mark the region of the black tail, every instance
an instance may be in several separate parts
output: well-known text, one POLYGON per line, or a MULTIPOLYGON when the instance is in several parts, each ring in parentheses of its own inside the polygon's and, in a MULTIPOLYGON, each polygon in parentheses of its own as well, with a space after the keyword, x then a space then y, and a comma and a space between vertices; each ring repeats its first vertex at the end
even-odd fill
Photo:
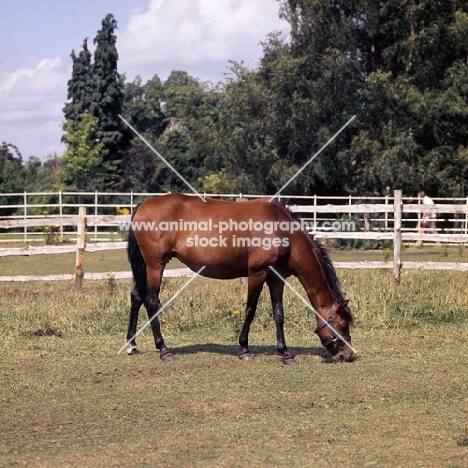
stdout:
MULTIPOLYGON (((129 261, 130 262, 134 280, 137 291, 141 299, 145 302, 147 291, 147 278, 146 265, 136 239, 132 226, 130 226, 128 240, 127 252, 129 261)), ((139 205, 137 205, 133 211, 131 218, 132 221, 138 209, 139 205)))

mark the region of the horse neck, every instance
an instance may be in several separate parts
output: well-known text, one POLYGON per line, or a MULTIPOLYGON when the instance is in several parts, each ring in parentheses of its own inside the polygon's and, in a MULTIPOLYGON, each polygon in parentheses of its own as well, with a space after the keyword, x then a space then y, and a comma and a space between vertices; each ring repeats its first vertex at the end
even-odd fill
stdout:
POLYGON ((327 313, 332 306, 335 300, 333 289, 331 282, 321 251, 306 233, 298 232, 295 234, 299 234, 297 242, 292 243, 291 257, 294 259, 294 265, 292 269, 295 276, 299 279, 307 294, 310 301, 316 310, 320 312, 323 308, 327 313))

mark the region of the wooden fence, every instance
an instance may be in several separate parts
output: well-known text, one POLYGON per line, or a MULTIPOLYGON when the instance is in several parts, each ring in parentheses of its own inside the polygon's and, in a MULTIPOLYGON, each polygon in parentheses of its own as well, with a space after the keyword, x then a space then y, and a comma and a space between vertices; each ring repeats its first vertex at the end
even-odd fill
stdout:
MULTIPOLYGON (((425 270, 434 269, 445 270, 468 271, 468 263, 436 262, 401 262, 401 247, 403 242, 418 241, 446 243, 468 243, 468 234, 464 228, 457 232, 430 234, 419 232, 402 231, 402 221, 404 215, 412 214, 418 216, 427 212, 456 215, 458 219, 466 219, 468 215, 468 203, 426 205, 403 202, 402 191, 395 191, 392 204, 386 203, 345 204, 341 205, 324 204, 300 205, 288 205, 292 212, 300 213, 304 218, 313 221, 311 231, 316 239, 346 239, 385 240, 393 242, 393 262, 334 262, 337 268, 359 269, 376 268, 392 268, 395 283, 400 283, 400 272, 402 268, 425 270), (387 227, 391 225, 391 230, 366 230, 345 232, 341 230, 326 230, 319 227, 316 221, 319 214, 349 215, 367 217, 374 215, 384 215, 387 227)), ((41 280, 50 281, 75 279, 76 290, 80 290, 85 269, 83 265, 85 252, 92 252, 126 248, 126 242, 94 242, 85 244, 86 227, 93 228, 100 226, 119 226, 130 222, 130 215, 106 215, 86 214, 86 207, 82 207, 79 214, 57 217, 45 217, 30 219, 0 219, 0 230, 51 226, 62 227, 77 226, 77 241, 75 245, 33 247, 29 245, 23 248, 0 248, 0 256, 33 255, 76 252, 77 256, 75 274, 65 275, 33 276, 0 276, 0 281, 24 281, 41 280)), ((86 279, 105 279, 112 275, 116 278, 131 278, 131 272, 118 272, 114 273, 86 273, 86 279)), ((165 276, 188 276, 192 274, 189 269, 165 270, 165 276)))
MULTIPOLYGON (((13 241, 29 244, 44 241, 44 228, 49 229, 48 235, 51 240, 75 241, 79 206, 86 206, 88 218, 87 238, 89 242, 112 242, 123 238, 118 231, 118 218, 112 215, 130 213, 132 207, 150 197, 161 194, 150 193, 60 192, 31 192, 0 194, 0 222, 5 229, 0 229, 0 244, 9 244, 13 241)), ((394 197, 389 195, 382 197, 336 196, 294 196, 281 196, 287 203, 304 207, 303 217, 316 224, 320 224, 326 221, 333 221, 340 217, 358 218, 364 231, 385 232, 391 235, 393 231, 393 213, 394 197), (362 206, 365 211, 355 211, 357 206, 362 206), (367 211, 366 205, 372 205, 367 211)), ((444 218, 438 225, 444 234, 468 234, 468 214, 449 214, 443 210, 444 218)), ((232 200, 258 198, 266 195, 224 194, 202 194, 207 197, 232 200)), ((468 197, 448 199, 434 198, 435 203, 443 205, 447 204, 468 205, 468 197)), ((413 233, 417 220, 402 219, 402 233, 413 233)), ((417 198, 403 197, 403 204, 417 203, 417 198)))

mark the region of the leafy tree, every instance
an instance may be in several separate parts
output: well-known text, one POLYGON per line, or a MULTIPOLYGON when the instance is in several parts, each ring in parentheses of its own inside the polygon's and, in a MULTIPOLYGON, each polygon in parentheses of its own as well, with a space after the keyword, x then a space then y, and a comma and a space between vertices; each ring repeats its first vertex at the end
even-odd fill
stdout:
MULTIPOLYGON (((177 122, 169 127, 157 141, 158 152, 188 181, 192 181, 197 180, 198 172, 197 164, 191 156, 190 149, 190 137, 187 129, 177 122)), ((155 171, 151 183, 151 187, 153 191, 190 191, 186 185, 164 162, 157 158, 155 162, 155 171)))
MULTIPOLYGON (((9 143, 3 142, 0 146, 0 193, 14 193, 23 192, 26 188, 26 172, 24 167, 22 164, 22 158, 21 154, 16 146, 9 143)), ((1 202, 0 203, 4 205, 10 204, 11 205, 21 203, 23 197, 8 196, 10 197, 0 197, 1 202)), ((0 215, 10 215, 14 213, 16 209, 5 208, 7 209, 0 209, 0 215)))
POLYGON ((99 184, 104 176, 103 157, 103 143, 96 143, 96 133, 98 129, 98 119, 88 114, 81 115, 76 131, 71 129, 71 123, 67 122, 64 127, 67 132, 66 137, 67 149, 61 160, 62 166, 61 175, 61 179, 67 186, 77 190, 97 190, 101 188, 99 184))
POLYGON ((464 195, 462 188, 466 186, 465 173, 460 166, 467 143, 468 110, 466 105, 467 48, 468 27, 466 3, 455 0, 398 2, 393 0, 380 1, 373 32, 373 68, 363 89, 364 107, 359 135, 353 140, 349 155, 354 164, 347 175, 355 190, 381 194, 399 187, 408 193, 414 193, 422 188, 435 195, 446 196, 464 195))
MULTIPOLYGON (((291 24, 291 40, 289 44, 282 44, 276 40, 268 45, 262 64, 266 79, 273 83, 276 90, 275 94, 280 95, 285 118, 279 127, 284 129, 281 145, 281 155, 292 164, 303 165, 354 114, 360 114, 362 103, 360 93, 365 79, 367 64, 366 58, 368 45, 360 7, 362 2, 341 2, 325 0, 292 0, 282 3, 281 16, 291 24), (286 80, 285 75, 291 77, 286 80)), ((352 136, 352 129, 348 128, 301 176, 297 183, 301 193, 342 193, 346 191, 345 166, 336 156, 340 149, 348 147, 352 136)))
POLYGON ((10 143, 2 142, 0 149, 0 193, 11 193, 23 191, 25 190, 25 171, 22 162, 22 158, 21 154, 16 146, 10 143))
POLYGON ((25 166, 26 174, 26 186, 28 191, 40 192, 43 191, 62 191, 66 189, 60 178, 60 171, 61 167, 59 159, 56 155, 49 155, 44 162, 34 157, 30 157, 25 166))
MULTIPOLYGON (((144 138, 154 143, 161 135, 165 127, 165 116, 161 109, 162 84, 160 78, 156 75, 143 85, 140 77, 136 77, 133 82, 125 84, 124 93, 123 115, 144 138)), ((152 191, 154 174, 158 158, 141 140, 138 136, 132 134, 132 138, 128 149, 123 153, 122 164, 122 176, 119 186, 119 190, 152 191)))
MULTIPOLYGON (((163 85, 162 90, 162 95, 165 105, 164 131, 154 143, 155 147, 170 164, 187 180, 193 185, 199 187, 198 179, 204 171, 206 157, 213 152, 213 145, 215 141, 215 123, 219 114, 218 104, 219 100, 218 91, 210 86, 201 83, 183 71, 173 71, 163 85)), ((188 189, 184 182, 161 161, 157 157, 154 176, 151 183, 152 191, 172 190, 187 191, 188 189)))
POLYGON ((125 117, 140 134, 156 139, 160 136, 164 129, 164 122, 165 116, 161 109, 162 87, 161 79, 156 75, 145 84, 142 85, 141 79, 138 75, 132 83, 125 84, 123 91, 124 95, 123 112, 125 117))
POLYGON ((210 191, 213 182, 217 180, 216 184, 227 188, 231 191, 249 193, 268 192, 272 186, 276 187, 277 177, 272 169, 278 161, 278 155, 274 139, 276 116, 271 105, 271 94, 257 72, 250 71, 241 64, 233 63, 231 69, 232 75, 222 90, 219 108, 219 118, 216 123, 217 137, 213 152, 206 154, 205 167, 217 174, 216 180, 208 173, 202 180, 204 190, 210 191))
POLYGON ((132 144, 123 155, 123 163, 122 176, 119 187, 119 191, 126 191, 143 192, 152 191, 152 182, 156 166, 156 157, 148 147, 142 142, 135 139, 132 144))
POLYGON ((232 178, 227 174, 224 168, 216 173, 212 173, 199 178, 199 183, 201 184, 201 188, 205 193, 212 194, 226 194, 231 192, 234 190, 233 187, 232 178))

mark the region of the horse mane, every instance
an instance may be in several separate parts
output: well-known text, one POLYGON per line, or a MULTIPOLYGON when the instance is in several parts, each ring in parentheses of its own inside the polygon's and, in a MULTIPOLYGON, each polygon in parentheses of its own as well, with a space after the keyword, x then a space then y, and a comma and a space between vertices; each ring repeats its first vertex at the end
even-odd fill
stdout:
MULTIPOLYGON (((342 292, 339 279, 338 279, 335 267, 332 261, 328 250, 317 240, 311 234, 307 233, 314 247, 319 256, 329 281, 329 285, 335 302, 341 303, 345 300, 342 292)), ((280 202, 290 215, 292 219, 297 220, 301 219, 300 215, 296 212, 292 212, 285 199, 280 201, 280 202)), ((352 315, 348 308, 343 308, 341 312, 346 320, 352 323, 353 319, 352 315)))
POLYGON ((319 241, 315 239, 311 236, 309 236, 315 246, 319 252, 329 278, 330 284, 335 301, 340 302, 344 301, 343 295, 341 291, 340 283, 336 273, 336 270, 330 256, 328 249, 322 245, 319 241))
MULTIPOLYGON (((331 290, 333 295, 336 302, 340 303, 344 302, 345 299, 341 291, 340 282, 337 276, 335 267, 330 257, 328 250, 317 240, 316 240, 310 235, 312 242, 320 254, 327 273, 329 278, 331 290)), ((344 319, 346 319, 351 325, 354 321, 353 316, 351 312, 348 307, 343 307, 340 311, 340 313, 344 319)))

